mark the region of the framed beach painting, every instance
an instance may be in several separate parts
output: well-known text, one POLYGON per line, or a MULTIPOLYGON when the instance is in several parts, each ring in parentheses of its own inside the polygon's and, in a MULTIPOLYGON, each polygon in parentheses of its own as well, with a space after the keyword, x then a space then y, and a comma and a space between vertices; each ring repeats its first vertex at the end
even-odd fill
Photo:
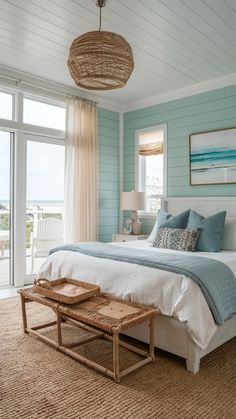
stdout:
POLYGON ((230 129, 225 129, 208 132, 194 133, 189 136, 190 152, 190 185, 203 185, 236 183, 236 128, 228 128, 230 129))

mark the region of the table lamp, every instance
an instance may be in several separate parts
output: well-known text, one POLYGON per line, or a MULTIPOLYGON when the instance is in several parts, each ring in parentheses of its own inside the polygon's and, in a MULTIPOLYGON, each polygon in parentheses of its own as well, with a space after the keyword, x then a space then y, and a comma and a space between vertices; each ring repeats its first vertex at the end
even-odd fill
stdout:
POLYGON ((145 193, 143 192, 137 192, 131 191, 133 192, 122 192, 121 195, 121 210, 130 210, 131 212, 131 216, 132 217, 127 220, 129 227, 127 234, 133 234, 137 235, 141 233, 141 227, 142 227, 141 223, 138 219, 138 215, 137 210, 144 210, 145 208, 145 193))

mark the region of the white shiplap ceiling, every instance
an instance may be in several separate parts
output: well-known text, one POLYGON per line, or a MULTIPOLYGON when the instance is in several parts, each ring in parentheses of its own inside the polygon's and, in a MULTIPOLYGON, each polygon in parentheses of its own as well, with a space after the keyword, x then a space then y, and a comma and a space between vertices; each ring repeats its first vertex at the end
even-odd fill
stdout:
MULTIPOLYGON (((107 0, 107 6, 103 9, 102 28, 119 33, 124 36, 134 49, 135 69, 125 88, 107 92, 98 93, 99 97, 116 103, 123 106, 153 96, 232 74, 236 72, 236 0, 107 0)), ((0 0, 0 65, 9 67, 70 86, 75 86, 67 68, 68 49, 73 39, 83 33, 98 28, 98 9, 93 0, 0 0)))

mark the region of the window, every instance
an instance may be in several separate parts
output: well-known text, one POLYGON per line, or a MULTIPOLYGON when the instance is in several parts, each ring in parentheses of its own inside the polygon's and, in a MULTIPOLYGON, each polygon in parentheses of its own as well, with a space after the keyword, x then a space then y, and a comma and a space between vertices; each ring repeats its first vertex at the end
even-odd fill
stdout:
MULTIPOLYGON (((4 89, 0 93, 0 286, 11 284, 17 286, 22 286, 31 282, 38 267, 43 260, 47 250, 40 248, 42 240, 38 239, 38 226, 47 225, 47 231, 55 230, 62 241, 63 236, 62 215, 64 184, 64 148, 66 105, 64 101, 58 102, 58 98, 50 97, 25 96, 20 92, 4 89), (43 222, 44 218, 54 218, 48 222, 43 222), (15 100, 17 105, 17 111, 15 115, 15 100), (38 242, 34 241, 36 234, 38 242)), ((47 238, 47 243, 51 240, 47 238)))
POLYGON ((34 140, 34 135, 27 135, 27 201, 36 203, 37 205, 41 201, 46 202, 51 201, 58 206, 62 207, 64 192, 64 156, 65 150, 62 145, 50 143, 51 140, 43 137, 40 142, 38 140, 34 140))
MULTIPOLYGON (((48 251, 47 246, 47 242, 38 244, 38 248, 33 245, 33 238, 37 237, 38 222, 45 218, 56 218, 62 220, 64 193, 64 159, 65 149, 63 145, 63 141, 58 141, 48 138, 28 134, 26 137, 27 141, 27 181, 26 204, 26 275, 36 274, 47 255, 48 251)), ((53 246, 53 242, 49 242, 49 246, 53 246)), ((47 235, 50 233, 47 231, 47 235)))
POLYGON ((1 92, 0 93, 0 118, 5 119, 12 120, 13 112, 13 95, 1 92))
POLYGON ((136 190, 141 191, 146 193, 147 200, 146 213, 155 213, 160 207, 160 200, 165 194, 165 177, 164 175, 165 171, 164 167, 165 165, 164 154, 165 146, 166 126, 163 125, 155 127, 136 131, 136 190))
POLYGON ((10 132, 5 132, 0 130, 0 287, 10 284, 12 279, 11 276, 12 253, 11 250, 11 209, 12 205, 11 196, 11 157, 12 141, 13 137, 10 132))
POLYGON ((58 106, 26 98, 24 98, 24 108, 23 110, 24 114, 23 119, 24 123, 51 128, 64 131, 65 129, 65 125, 66 111, 65 107, 58 106))

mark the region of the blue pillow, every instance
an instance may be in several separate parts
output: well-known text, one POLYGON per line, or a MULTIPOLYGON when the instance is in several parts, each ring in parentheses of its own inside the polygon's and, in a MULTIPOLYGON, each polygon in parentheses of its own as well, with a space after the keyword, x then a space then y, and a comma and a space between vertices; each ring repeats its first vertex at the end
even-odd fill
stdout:
POLYGON ((197 243, 196 250, 201 251, 213 252, 217 252, 221 250, 223 241, 223 230, 225 221, 226 211, 223 211, 206 218, 199 214, 191 210, 190 211, 187 228, 192 229, 198 228, 200 231, 199 237, 197 243))
POLYGON ((158 213, 157 221, 158 227, 176 228, 181 229, 185 229, 188 223, 188 219, 190 210, 189 209, 181 213, 176 216, 172 216, 172 215, 160 209, 158 213))

